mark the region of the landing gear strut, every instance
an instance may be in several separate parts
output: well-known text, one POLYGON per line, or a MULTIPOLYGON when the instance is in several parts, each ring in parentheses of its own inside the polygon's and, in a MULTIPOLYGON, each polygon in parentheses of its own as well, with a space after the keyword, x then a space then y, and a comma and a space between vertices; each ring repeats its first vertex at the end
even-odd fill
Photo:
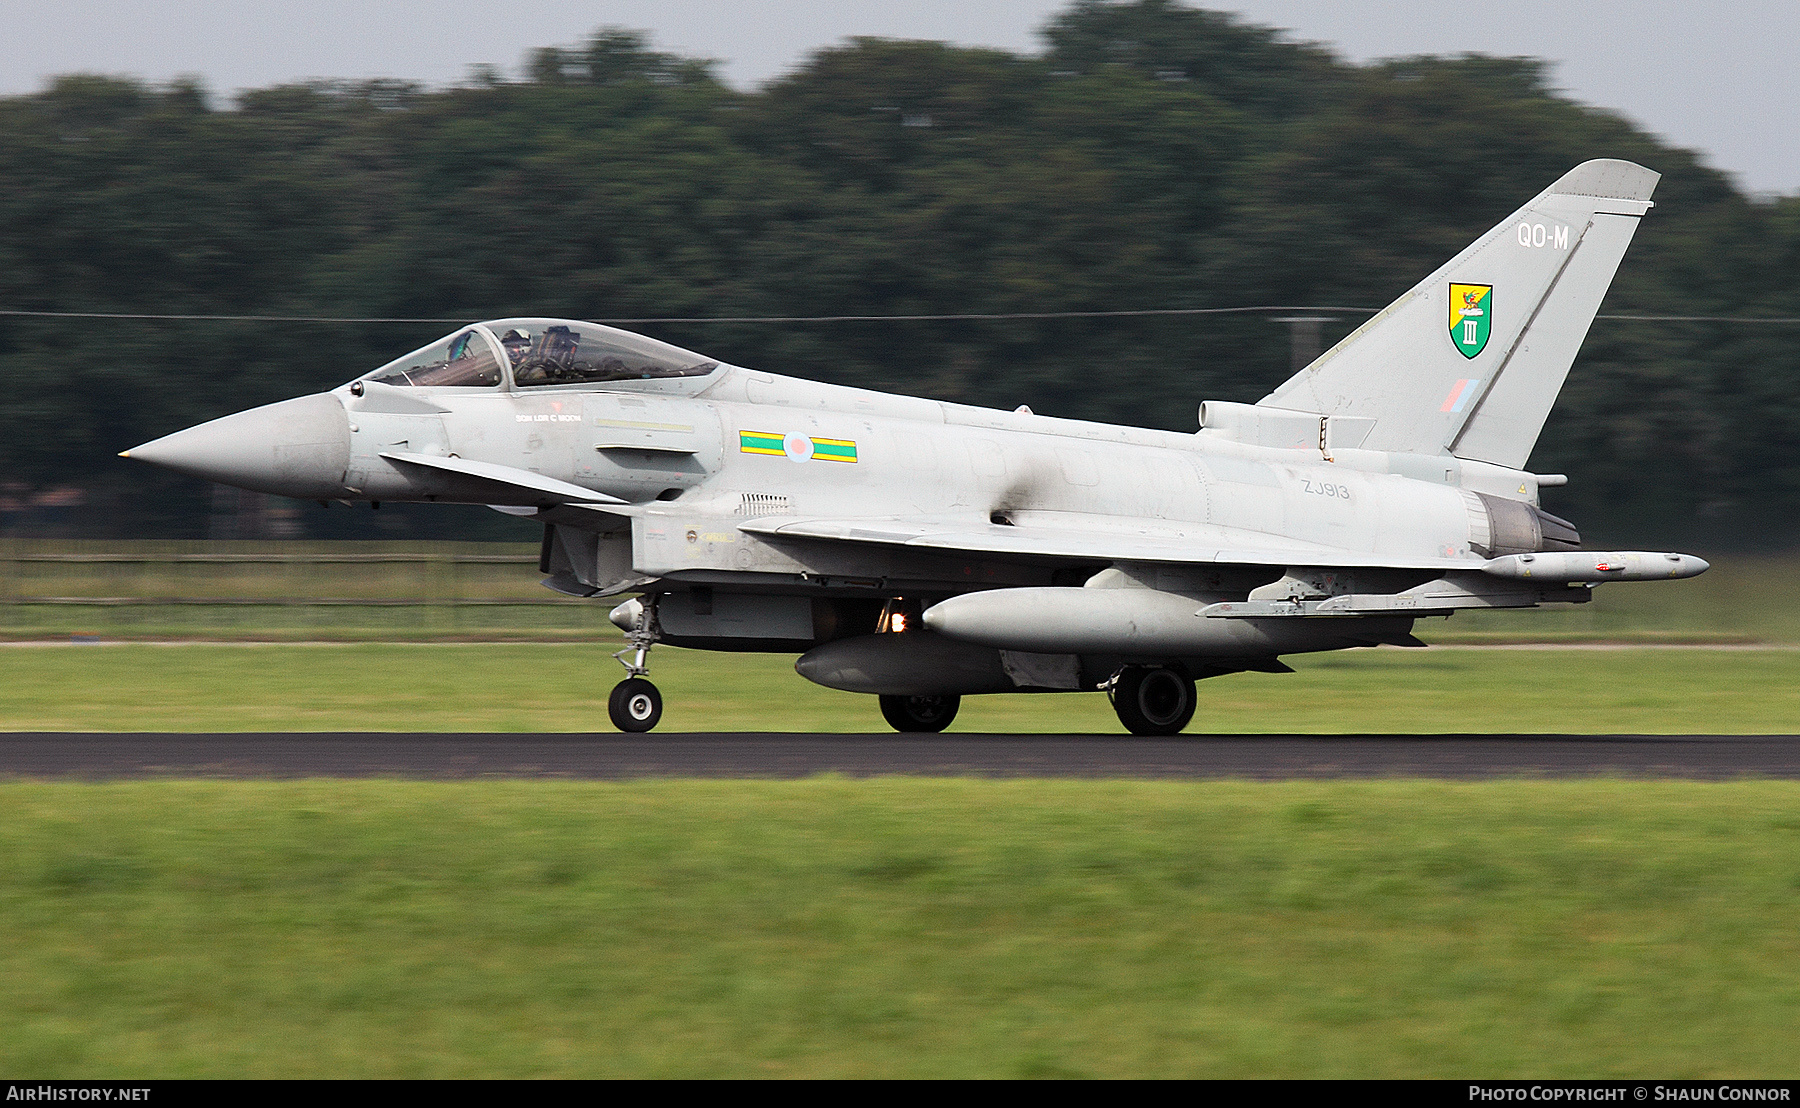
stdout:
POLYGON ((943 731, 954 719, 960 706, 960 697, 955 695, 908 696, 904 695, 881 695, 879 699, 881 712, 888 723, 898 731, 910 733, 934 733, 943 731))
POLYGON ((1196 709, 1195 683, 1186 673, 1178 669, 1143 666, 1125 666, 1114 678, 1107 690, 1115 711, 1122 724, 1133 734, 1147 736, 1165 736, 1178 734, 1190 721, 1196 709))
POLYGON ((657 639, 654 607, 633 599, 619 606, 610 614, 611 621, 626 632, 627 647, 613 655, 625 668, 629 676, 614 687, 609 696, 608 711, 611 723, 622 732, 644 733, 654 728, 661 718, 663 707, 660 691, 647 678, 647 653, 657 639))

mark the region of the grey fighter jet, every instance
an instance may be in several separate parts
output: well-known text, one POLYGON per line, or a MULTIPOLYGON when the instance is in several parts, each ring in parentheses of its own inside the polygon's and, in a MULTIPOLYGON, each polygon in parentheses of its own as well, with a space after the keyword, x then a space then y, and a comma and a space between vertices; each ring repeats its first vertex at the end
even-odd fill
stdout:
POLYGON ((1419 616, 1588 601, 1597 582, 1694 577, 1708 566, 1690 554, 1583 550, 1575 526, 1541 509, 1538 491, 1565 478, 1528 472, 1527 459, 1659 178, 1636 164, 1600 159, 1576 167, 1258 403, 1203 402, 1196 433, 1174 433, 974 407, 823 384, 731 365, 641 335, 575 320, 516 318, 473 324, 336 389, 227 416, 132 449, 124 455, 229 485, 302 499, 479 503, 544 525, 540 569, 549 588, 585 598, 637 594, 610 613, 628 639, 610 718, 627 732, 654 728, 663 706, 645 666, 652 645, 798 653, 797 672, 822 686, 877 695, 883 715, 899 731, 941 731, 971 693, 1106 691, 1124 727, 1138 734, 1178 733, 1195 712, 1195 679, 1242 671, 1287 671, 1282 655, 1380 644, 1421 645, 1410 632, 1419 616))

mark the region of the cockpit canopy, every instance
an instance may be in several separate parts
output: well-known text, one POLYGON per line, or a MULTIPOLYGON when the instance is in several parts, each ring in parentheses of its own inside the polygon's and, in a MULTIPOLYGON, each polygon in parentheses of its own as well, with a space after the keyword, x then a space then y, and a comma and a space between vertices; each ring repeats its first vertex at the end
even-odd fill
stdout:
POLYGON ((522 388, 664 378, 702 376, 718 368, 718 362, 659 340, 601 325, 577 321, 515 317, 473 325, 376 370, 363 379, 393 386, 490 387, 503 383, 503 366, 513 385, 522 388))

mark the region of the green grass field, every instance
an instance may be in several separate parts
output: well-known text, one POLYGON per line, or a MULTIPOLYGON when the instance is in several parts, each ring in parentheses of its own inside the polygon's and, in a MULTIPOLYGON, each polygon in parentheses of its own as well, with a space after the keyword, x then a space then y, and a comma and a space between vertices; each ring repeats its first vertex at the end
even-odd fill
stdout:
POLYGON ((1790 782, 1194 783, 824 779, 793 782, 417 783, 362 781, 0 784, 1 1070, 21 1077, 906 1076, 1401 1077, 1792 1076, 1800 999, 1800 785, 1790 782))
MULTIPOLYGON (((822 777, 789 782, 0 781, 0 1071, 29 1077, 582 1076, 1750 1077, 1791 1075, 1800 1014, 1800 783, 1611 781, 1044 782, 822 777)), ((0 730, 604 731, 606 693, 621 674, 603 604, 544 607, 3 606, 0 637, 64 639, 63 644, 0 647, 0 730), (440 641, 69 645, 67 636, 440 641)), ((1294 656, 1294 675, 1241 674, 1204 682, 1192 733, 1800 733, 1800 649, 1448 649, 1294 656)), ((1800 576, 1775 560, 1738 562, 1680 586, 1610 586, 1586 609, 1422 622, 1427 641, 1800 642, 1800 576)), ((885 731, 872 699, 807 684, 784 655, 724 655, 658 648, 652 669, 669 702, 662 730, 885 731)), ((478 562, 421 585, 401 565, 175 568, 179 581, 141 570, 141 595, 524 598, 530 567, 478 562)), ((953 731, 1122 733, 1102 695, 970 697, 953 731)), ((116 595, 101 568, 23 562, 39 575, 7 595, 116 595)))
MULTIPOLYGON (((96 731, 608 731, 604 698, 623 672, 600 645, 508 644, 165 645, 125 644, 0 647, 0 731, 49 730, 96 731)), ((1362 650, 1290 658, 1297 674, 1240 674, 1203 681, 1192 733, 1212 733, 1800 733, 1800 651, 1789 649, 1482 649, 1362 650)), ((821 689, 795 675, 788 655, 728 655, 660 648, 653 653, 653 676, 666 695, 663 731, 887 731, 872 697, 821 689)), ((984 696, 967 698, 952 731, 1119 733, 1121 728, 1102 694, 984 696)))

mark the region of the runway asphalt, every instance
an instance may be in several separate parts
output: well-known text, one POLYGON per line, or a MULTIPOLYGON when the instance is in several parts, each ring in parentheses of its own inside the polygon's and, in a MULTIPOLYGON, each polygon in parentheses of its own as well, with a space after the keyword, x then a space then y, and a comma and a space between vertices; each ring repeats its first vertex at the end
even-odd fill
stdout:
POLYGON ((418 779, 519 778, 626 779, 649 777, 796 778, 817 774, 1009 777, 1257 779, 1411 777, 1446 778, 1621 776, 1721 780, 1743 777, 1800 778, 1800 736, 1555 735, 1257 736, 1196 735, 1151 739, 1119 735, 662 734, 130 733, 0 733, 0 778, 27 779, 388 777, 418 779))

